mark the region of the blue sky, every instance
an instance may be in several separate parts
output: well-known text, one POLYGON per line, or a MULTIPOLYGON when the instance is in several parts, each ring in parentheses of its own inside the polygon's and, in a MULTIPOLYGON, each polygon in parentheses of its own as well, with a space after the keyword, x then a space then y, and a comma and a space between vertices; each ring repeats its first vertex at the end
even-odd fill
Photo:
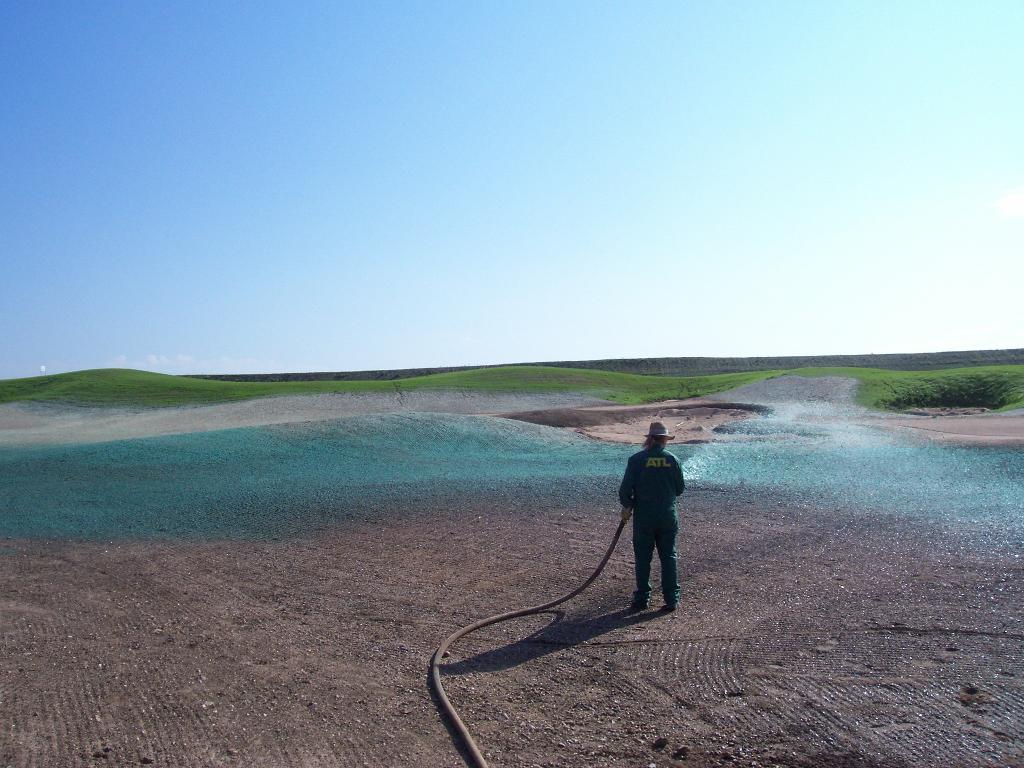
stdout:
POLYGON ((5 3, 0 6, 0 378, 109 365, 177 373, 355 369, 613 357, 899 352, 1024 346, 1024 45, 1024 2, 477 3, 5 3))

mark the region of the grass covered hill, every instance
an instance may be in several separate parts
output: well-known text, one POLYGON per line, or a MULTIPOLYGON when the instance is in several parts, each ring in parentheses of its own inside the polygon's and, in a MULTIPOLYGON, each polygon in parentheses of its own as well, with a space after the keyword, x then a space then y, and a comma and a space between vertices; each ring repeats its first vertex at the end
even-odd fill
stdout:
POLYGON ((341 392, 388 392, 432 389, 447 390, 538 392, 577 392, 624 403, 639 403, 712 394, 767 377, 770 373, 731 374, 705 377, 657 377, 578 369, 564 369, 535 366, 508 366, 476 369, 414 377, 397 380, 242 382, 176 376, 124 369, 99 369, 45 376, 0 381, 0 402, 25 401, 59 401, 96 405, 127 406, 166 406, 222 402, 268 396, 341 392))
MULTIPOLYGON (((1019 349, 956 351, 925 353, 761 357, 674 357, 521 363, 517 365, 564 368, 576 368, 648 375, 693 377, 727 373, 765 372, 815 367, 870 368, 905 371, 927 371, 969 367, 1004 365, 1024 365, 1024 348, 1019 349)), ((489 367, 510 367, 506 366, 463 366, 405 369, 352 371, 198 375, 194 377, 217 380, 264 382, 276 381, 353 380, 395 380, 441 373, 455 373, 489 367)))
POLYGON ((858 399, 862 404, 878 409, 899 411, 912 408, 933 407, 984 407, 996 410, 1009 410, 1024 407, 1024 365, 958 368, 936 371, 886 371, 875 369, 835 368, 804 369, 793 372, 805 375, 823 375, 848 376, 859 380, 858 399))
POLYGON ((894 371, 866 368, 806 368, 697 376, 654 376, 585 369, 536 366, 507 366, 482 368, 390 380, 236 381, 177 376, 122 369, 100 369, 20 379, 0 380, 0 402, 44 401, 103 406, 152 407, 215 403, 269 396, 342 392, 385 392, 425 390, 447 390, 541 392, 578 392, 622 403, 640 403, 713 394, 766 378, 787 374, 811 376, 849 376, 861 381, 857 399, 869 407, 894 410, 922 407, 978 406, 996 409, 1024 408, 1024 364, 925 371, 894 371))

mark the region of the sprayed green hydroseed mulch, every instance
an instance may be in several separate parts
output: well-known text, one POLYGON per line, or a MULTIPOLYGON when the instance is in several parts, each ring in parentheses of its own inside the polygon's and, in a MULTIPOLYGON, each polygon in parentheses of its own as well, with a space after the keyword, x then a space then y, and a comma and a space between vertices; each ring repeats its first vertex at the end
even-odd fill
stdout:
MULTIPOLYGON (((605 505, 610 515, 616 510, 615 493, 625 459, 636 447, 598 443, 562 430, 494 418, 420 413, 353 417, 310 425, 240 429, 100 443, 0 450, 0 536, 65 539, 257 537, 306 534, 357 516, 381 520, 417 504, 455 507, 468 495, 509 498, 523 505, 605 505)), ((900 442, 881 432, 844 423, 806 423, 782 410, 769 418, 741 422, 730 427, 750 440, 675 447, 690 487, 781 492, 808 503, 853 506, 959 524, 983 524, 1007 541, 1020 541, 1024 523, 1024 451, 1017 449, 975 449, 900 442)))
POLYGON ((562 431, 494 418, 425 414, 356 417, 297 426, 238 429, 102 443, 0 450, 0 535, 63 538, 260 536, 307 532, 319 526, 344 520, 356 512, 386 518, 393 502, 431 497, 438 501, 464 493, 515 493, 518 486, 570 485, 603 481, 629 452, 628 447, 601 446, 562 431))

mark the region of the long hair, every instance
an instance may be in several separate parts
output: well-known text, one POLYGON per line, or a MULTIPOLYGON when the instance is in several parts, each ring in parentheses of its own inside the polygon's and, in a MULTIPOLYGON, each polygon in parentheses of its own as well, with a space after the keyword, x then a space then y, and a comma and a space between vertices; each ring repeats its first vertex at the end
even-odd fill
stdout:
POLYGON ((643 449, 649 449, 656 445, 663 447, 668 444, 668 438, 664 436, 653 436, 647 435, 643 444, 643 449))

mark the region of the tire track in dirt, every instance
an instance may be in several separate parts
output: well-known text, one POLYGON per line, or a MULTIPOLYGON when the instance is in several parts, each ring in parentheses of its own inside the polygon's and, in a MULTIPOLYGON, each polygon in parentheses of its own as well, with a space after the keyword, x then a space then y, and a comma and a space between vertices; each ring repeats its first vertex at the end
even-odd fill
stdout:
POLYGON ((146 730, 162 743, 161 753, 179 755, 185 759, 181 761, 184 766, 200 765, 204 757, 203 752, 211 751, 211 736, 207 719, 198 715, 206 697, 196 697, 193 688, 186 686, 178 675, 172 675, 165 669, 152 665, 144 678, 152 683, 149 690, 151 721, 146 730))
MULTIPOLYGON (((750 696, 769 696, 774 703, 772 718, 784 723, 790 735, 815 720, 824 728, 815 737, 847 747, 886 755, 894 761, 915 753, 935 764, 955 765, 972 764, 988 759, 985 751, 993 735, 1009 744, 1024 737, 1024 705, 997 682, 992 671, 982 664, 950 664, 948 659, 938 659, 933 666, 916 661, 929 653, 950 653, 932 641, 918 642, 905 635, 883 635, 869 631, 843 633, 840 638, 814 646, 815 638, 806 636, 779 637, 774 645, 760 638, 745 641, 747 661, 758 668, 750 674, 750 696), (964 683, 965 679, 984 680, 980 688, 968 685, 966 689, 974 691, 989 722, 965 729, 964 683), (792 653, 803 643, 805 650, 792 653)), ((999 658, 1012 679, 1020 672, 1020 644, 1013 659, 1012 641, 981 634, 971 637, 983 645, 964 655, 961 647, 953 650, 968 658, 999 658)), ((741 716, 737 722, 744 728, 756 728, 745 724, 741 716)))
POLYGON ((731 638, 674 638, 670 628, 659 637, 588 643, 588 651, 615 651, 652 685, 700 712, 713 731, 741 731, 747 740, 782 745, 794 739, 812 740, 837 752, 884 755, 896 765, 911 753, 941 765, 970 765, 1021 753, 1012 746, 1024 740, 1024 703, 1014 682, 1024 672, 1023 647, 1014 637, 972 629, 946 635, 964 638, 957 647, 921 634, 881 633, 873 628, 840 632, 837 636, 787 632, 731 638), (999 659, 998 670, 983 660, 999 659), (993 738, 1004 748, 993 749, 993 738))
MULTIPOLYGON (((257 657, 234 675, 224 696, 239 702, 238 716, 244 721, 274 720, 287 726, 262 729, 250 741, 260 747, 238 750, 252 765, 351 765, 374 764, 381 759, 380 745, 374 743, 366 726, 348 728, 337 721, 335 707, 344 711, 363 710, 371 717, 373 702, 388 698, 378 690, 364 686, 365 673, 352 674, 350 667, 336 665, 341 658, 335 637, 322 631, 323 624, 334 624, 334 633, 350 639, 348 654, 365 657, 374 650, 364 646, 359 637, 376 635, 396 622, 389 620, 379 627, 380 618, 360 603, 366 593, 347 573, 351 593, 334 598, 328 593, 333 573, 346 574, 319 551, 302 542, 277 546, 281 551, 273 561, 264 561, 258 582, 239 577, 239 567, 249 571, 252 563, 223 557, 211 574, 209 564, 201 578, 200 592, 216 593, 230 605, 229 624, 243 631, 259 649, 257 657), (324 695, 307 691, 315 677, 334 680, 327 706, 322 701, 324 695), (284 622, 289 626, 287 637, 276 637, 269 629, 284 622), (263 689, 266 695, 254 698, 249 691, 263 689), (304 568, 294 569, 295 562, 305 562, 304 568), (297 740, 297 729, 306 735, 297 740)), ((379 540, 371 544, 380 548, 379 540)))
POLYGON ((657 673, 657 677, 664 681, 673 681, 692 689, 694 693, 715 698, 740 695, 743 690, 736 668, 734 653, 738 641, 713 639, 705 641, 656 642, 648 643, 638 640, 636 650, 632 653, 634 665, 638 671, 657 673))
POLYGON ((775 717, 784 724, 789 735, 799 734, 806 725, 808 734, 825 742, 886 756, 895 762, 910 753, 935 765, 962 765, 978 763, 987 737, 978 738, 964 729, 962 718, 950 703, 952 690, 938 691, 913 683, 876 685, 853 682, 831 682, 812 677, 795 676, 784 679, 772 679, 770 688, 775 694, 775 717))

